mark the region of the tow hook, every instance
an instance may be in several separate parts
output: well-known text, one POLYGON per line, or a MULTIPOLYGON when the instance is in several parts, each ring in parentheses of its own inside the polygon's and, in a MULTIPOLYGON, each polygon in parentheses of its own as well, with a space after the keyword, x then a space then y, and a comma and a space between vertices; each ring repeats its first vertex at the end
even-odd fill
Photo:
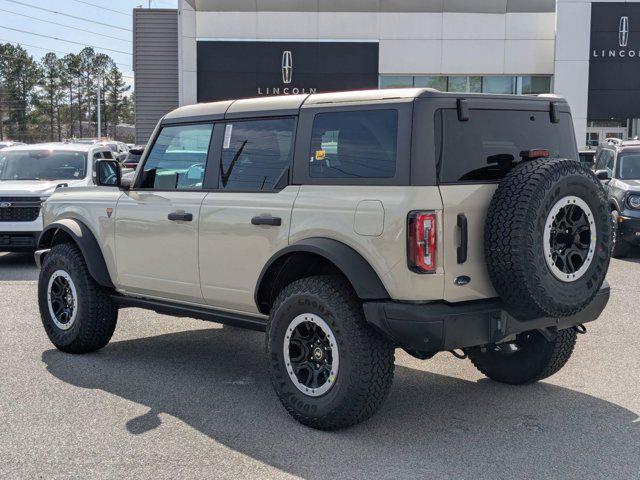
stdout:
POLYGON ((467 354, 462 351, 461 349, 459 353, 457 350, 453 349, 448 351, 455 357, 463 360, 467 358, 467 354))
POLYGON ((579 334, 585 334, 587 333, 587 329, 586 328, 583 324, 580 324, 573 327, 573 329, 579 334))

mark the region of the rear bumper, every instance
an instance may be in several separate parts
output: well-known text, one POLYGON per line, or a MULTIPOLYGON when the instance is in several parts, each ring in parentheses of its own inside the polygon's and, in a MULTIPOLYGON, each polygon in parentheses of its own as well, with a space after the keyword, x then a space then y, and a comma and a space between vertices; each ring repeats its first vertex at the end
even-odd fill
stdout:
POLYGON ((32 232, 21 231, 17 232, 8 232, 0 231, 0 252, 32 252, 36 250, 37 242, 41 233, 40 231, 32 232))
POLYGON ((363 304, 366 319, 400 347, 410 350, 428 353, 489 344, 500 342, 515 334, 531 330, 553 327, 559 330, 586 323, 597 319, 609 300, 610 292, 609 284, 605 282, 592 302, 581 312, 571 317, 557 318, 546 317, 525 321, 518 320, 505 311, 500 298, 454 304, 446 303, 416 304, 393 302, 372 302, 363 304))

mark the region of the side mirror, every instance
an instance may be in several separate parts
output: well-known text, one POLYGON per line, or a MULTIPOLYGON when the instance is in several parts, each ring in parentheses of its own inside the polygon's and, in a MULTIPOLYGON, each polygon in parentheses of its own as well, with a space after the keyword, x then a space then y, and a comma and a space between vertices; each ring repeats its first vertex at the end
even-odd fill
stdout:
POLYGON ((95 170, 94 177, 96 186, 105 186, 120 187, 121 183, 121 168, 120 164, 117 160, 109 159, 101 159, 96 161, 95 166, 95 170))
POLYGON ((610 180, 611 178, 608 171, 606 170, 596 170, 595 173, 596 176, 599 180, 604 181, 610 180))

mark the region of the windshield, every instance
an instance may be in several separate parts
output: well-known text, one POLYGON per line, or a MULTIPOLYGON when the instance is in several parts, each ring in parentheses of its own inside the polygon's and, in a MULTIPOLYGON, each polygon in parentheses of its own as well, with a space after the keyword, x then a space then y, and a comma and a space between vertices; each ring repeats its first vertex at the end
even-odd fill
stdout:
POLYGON ((0 180, 75 180, 84 178, 86 174, 86 153, 74 151, 25 150, 0 152, 0 180))
POLYGON ((640 153, 636 153, 634 154, 626 154, 619 157, 619 179, 627 179, 636 180, 640 179, 640 153))

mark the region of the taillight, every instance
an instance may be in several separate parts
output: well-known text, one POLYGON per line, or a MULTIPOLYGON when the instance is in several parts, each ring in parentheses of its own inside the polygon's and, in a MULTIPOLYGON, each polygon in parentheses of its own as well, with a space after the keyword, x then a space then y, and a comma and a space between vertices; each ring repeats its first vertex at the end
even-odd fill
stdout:
POLYGON ((408 222, 408 264, 410 269, 418 273, 435 273, 436 269, 437 220, 437 216, 434 212, 414 211, 409 213, 408 222))

